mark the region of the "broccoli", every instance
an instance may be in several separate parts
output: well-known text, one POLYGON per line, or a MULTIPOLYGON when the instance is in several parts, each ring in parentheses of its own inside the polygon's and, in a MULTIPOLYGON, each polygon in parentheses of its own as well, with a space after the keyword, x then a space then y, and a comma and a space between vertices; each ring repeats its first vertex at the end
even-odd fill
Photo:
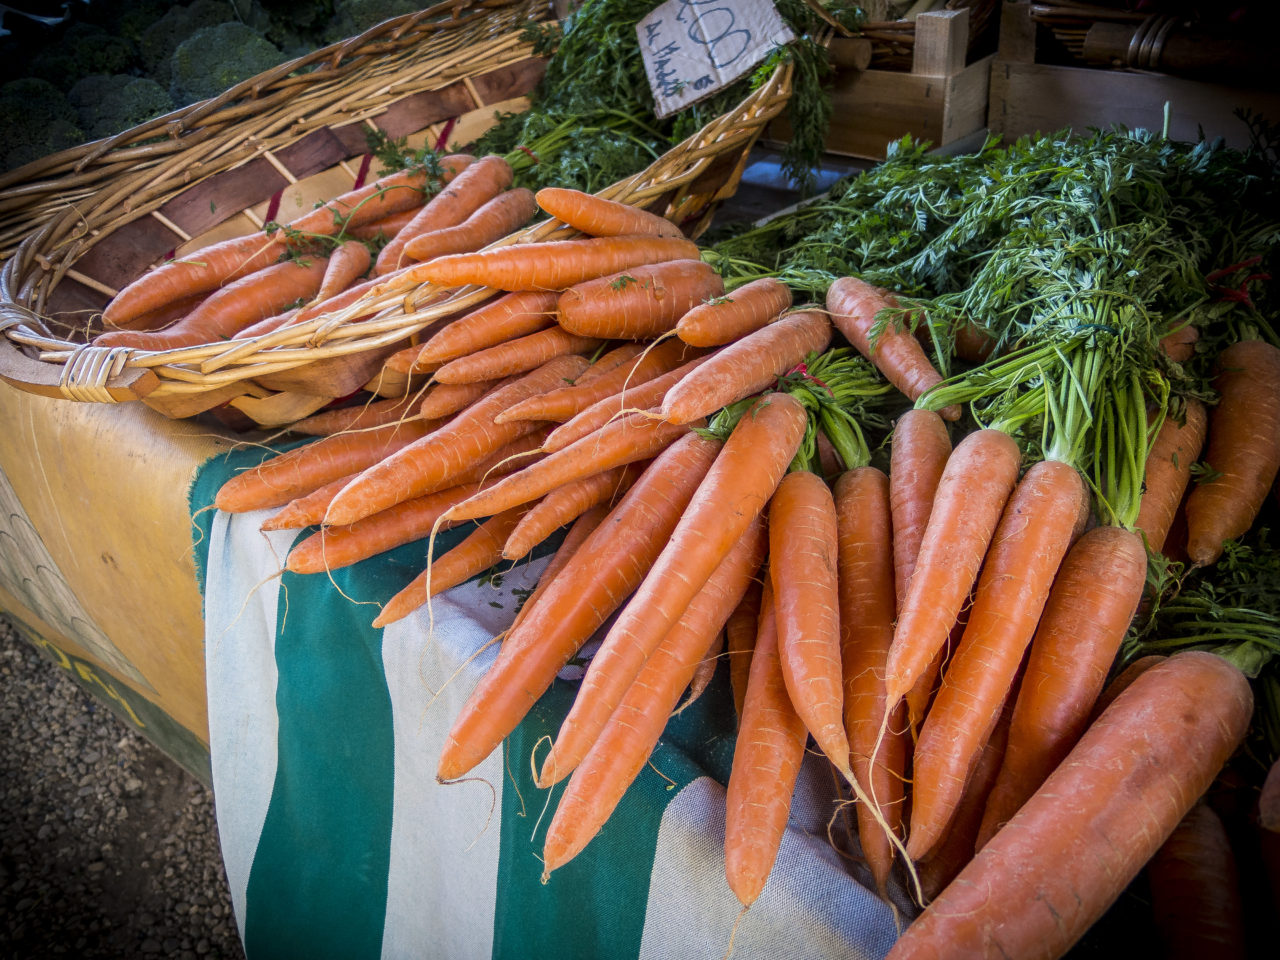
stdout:
POLYGON ((142 59, 150 76, 163 86, 169 86, 172 59, 177 47, 201 29, 237 20, 236 10, 231 4, 222 0, 197 0, 186 6, 174 6, 143 32, 139 43, 142 59))
POLYGON ((57 151, 78 145, 85 139, 78 125, 76 112, 60 89, 47 81, 36 78, 23 78, 0 85, 0 139, 3 169, 9 170, 57 151))
POLYGON ((89 139, 94 140, 113 135, 173 109, 174 103, 168 92, 152 79, 117 74, 113 75, 98 74, 81 79, 69 92, 67 98, 77 112, 79 123, 89 139))
POLYGON ((126 39, 111 35, 101 28, 90 24, 74 23, 67 28, 59 41, 40 50, 32 58, 28 72, 30 76, 46 80, 66 90, 85 75, 127 73, 139 66, 139 56, 133 45, 126 39))
POLYGON ((230 22, 199 30, 177 47, 170 62, 170 92, 175 103, 181 105, 217 96, 236 84, 282 63, 286 58, 278 48, 245 24, 230 22))
POLYGON ((369 28, 389 19, 417 11, 426 5, 415 0, 333 0, 333 18, 328 27, 324 38, 325 42, 337 42, 362 33, 369 28))

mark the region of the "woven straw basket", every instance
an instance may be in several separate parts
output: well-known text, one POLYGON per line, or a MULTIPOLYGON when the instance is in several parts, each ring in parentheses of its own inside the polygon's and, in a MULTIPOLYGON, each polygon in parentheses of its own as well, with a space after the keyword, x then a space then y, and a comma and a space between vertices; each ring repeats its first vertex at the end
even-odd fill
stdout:
MULTIPOLYGON (((486 298, 492 291, 466 287, 424 308, 424 290, 402 290, 251 339, 157 352, 85 344, 100 327, 100 311, 116 290, 165 258, 190 255, 212 242, 257 231, 283 207, 298 213, 377 174, 368 170, 366 130, 452 147, 470 142, 535 86, 545 67, 521 36, 524 24, 553 17, 547 0, 448 0, 271 70, 208 100, 113 137, 57 154, 0 178, 0 330, 0 379, 28 392, 76 401, 107 403, 140 400, 170 417, 186 417, 230 402, 263 427, 284 424, 369 384, 385 358, 433 321, 486 298), (13 248, 14 222, 26 226, 22 240, 13 248)), ((638 173, 599 194, 664 214, 694 237, 706 227, 717 205, 737 189, 750 147, 791 95, 791 67, 785 64, 746 99, 638 173)), ((501 244, 569 237, 564 225, 549 220, 504 239, 501 244)))

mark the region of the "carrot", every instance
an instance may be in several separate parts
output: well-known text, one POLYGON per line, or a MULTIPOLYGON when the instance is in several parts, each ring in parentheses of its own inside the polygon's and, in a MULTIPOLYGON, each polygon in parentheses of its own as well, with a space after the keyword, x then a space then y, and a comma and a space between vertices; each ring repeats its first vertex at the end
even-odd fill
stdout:
POLYGON ((300 311, 300 307, 291 307, 281 312, 249 324, 249 325, 238 330, 230 337, 234 340, 246 340, 266 334, 290 324, 300 311))
MULTIPOLYGON (((844 277, 835 281, 828 290, 826 304, 832 322, 853 346, 877 367, 891 383, 914 402, 929 389, 941 382, 942 378, 930 362, 916 338, 890 321, 878 335, 873 337, 872 328, 876 317, 881 311, 897 307, 897 301, 884 291, 854 277, 844 277)), ((953 421, 959 419, 960 409, 952 404, 940 411, 944 419, 953 421)))
POLYGON ((413 397, 394 397, 364 402, 345 407, 327 409, 291 424, 288 429, 295 433, 320 436, 384 425, 418 416, 413 407, 416 401, 413 397))
POLYGON ((907 929, 888 954, 889 960, 930 957, 1060 957, 1104 913, 1204 792, 1245 735, 1252 712, 1252 695, 1247 681, 1237 669, 1213 654, 1189 650, 1174 655, 1137 678, 1092 726, 1044 785, 907 929))
POLYGON ((544 849, 544 878, 576 856, 599 831, 648 760, 685 688, 690 684, 723 625, 762 562, 765 552, 764 526, 758 518, 733 547, 653 653, 600 734, 600 738, 570 779, 548 828, 544 849))
POLYGON ((444 384, 434 383, 423 392, 417 413, 426 419, 448 416, 465 409, 488 393, 502 381, 493 380, 462 384, 444 384))
POLYGON ((313 305, 322 303, 334 297, 348 288, 368 271, 372 261, 372 255, 365 244, 357 240, 347 240, 340 244, 330 253, 324 277, 313 301, 313 305))
POLYGON ((627 411, 650 409, 660 403, 668 390, 706 360, 706 355, 688 361, 677 368, 638 385, 626 387, 622 390, 592 404, 555 429, 549 435, 544 448, 549 452, 560 450, 601 428, 611 420, 627 411))
POLYGON ((625 342, 618 344, 596 358, 588 368, 574 380, 573 385, 587 385, 606 375, 614 372, 645 354, 653 345, 637 342, 625 342))
POLYGON ((587 361, 577 356, 562 356, 552 360, 530 373, 499 385, 480 400, 421 440, 408 446, 367 469, 335 497, 324 522, 334 524, 348 524, 400 502, 447 485, 453 477, 536 427, 534 423, 493 424, 493 418, 496 412, 583 369, 587 361))
POLYGON ((1150 654, 1139 658, 1129 663, 1108 682, 1096 700, 1090 716, 1090 724, 1140 675, 1158 663, 1168 658, 1165 654, 1150 654))
POLYGON ((1168 418, 1163 424, 1147 457, 1142 495, 1135 529, 1145 536, 1149 548, 1156 553, 1161 552, 1191 478, 1191 467, 1199 456, 1206 436, 1207 415, 1204 405, 1193 398, 1188 398, 1185 407, 1185 419, 1182 424, 1168 418))
POLYGON ((725 638, 723 630, 717 632, 711 644, 695 667, 694 673, 688 683, 688 695, 672 713, 673 717, 693 705, 706 691, 714 677, 725 646, 725 638))
POLYGON ((653 264, 642 264, 574 285, 561 294, 557 303, 557 320, 563 328, 581 335, 615 339, 651 339, 673 331, 679 319, 695 305, 723 293, 723 282, 714 269, 699 259, 675 259, 653 264))
POLYGON ((1195 352, 1195 346, 1199 338, 1199 329, 1188 323, 1169 333, 1160 340, 1160 347, 1164 354, 1177 363, 1185 363, 1191 359, 1195 352))
POLYGON ((498 421, 525 419, 567 421, 593 404, 630 388, 634 388, 676 368, 696 355, 696 351, 677 340, 666 340, 645 349, 634 343, 611 351, 611 355, 626 350, 631 356, 589 379, 583 379, 600 365, 595 364, 573 383, 527 400, 499 414, 498 421))
POLYGON ((536 192, 537 205, 552 217, 590 236, 603 237, 649 234, 657 236, 679 237, 683 235, 679 228, 665 218, 641 209, 570 188, 546 187, 536 192))
POLYGON ((126 346, 144 350, 161 350, 212 343, 231 338, 241 328, 276 313, 297 300, 311 297, 319 287, 327 262, 324 258, 314 258, 304 263, 288 261, 265 267, 222 288, 204 300, 192 313, 163 330, 153 331, 125 330, 104 332, 94 340, 96 346, 126 346))
POLYGON ((632 464, 613 468, 552 490, 527 512, 510 536, 503 549, 503 558, 515 561, 524 556, 552 533, 595 505, 616 499, 632 484, 644 467, 632 464))
POLYGON ((1162 957, 1187 959, 1211 957, 1215 960, 1244 960, 1249 954, 1246 944, 1243 901, 1237 864, 1224 823, 1203 799, 1186 814, 1150 860, 1146 868, 1155 930, 1163 948, 1162 957))
POLYGON ((393 239, 419 212, 421 204, 380 218, 366 223, 347 228, 344 232, 354 239, 367 241, 386 240, 393 239))
POLYGON ((645 577, 721 447, 720 442, 689 433, 661 453, 595 531, 591 533, 547 587, 529 614, 507 635, 498 658, 463 707, 449 733, 438 765, 437 778, 442 781, 457 779, 483 760, 522 720, 559 671, 645 577))
POLYGON ((1033 463, 1010 497, 985 560, 963 636, 926 717, 914 753, 913 795, 907 851, 915 860, 924 856, 937 844, 951 818, 970 771, 1010 690, 1045 604, 1054 577, 1069 546, 1078 511, 1082 479, 1073 466, 1052 460, 1033 463))
POLYGON ((751 662, 755 644, 761 605, 761 584, 755 581, 749 588, 726 624, 726 650, 729 660, 729 673, 736 714, 740 721, 744 705, 751 662))
POLYGON ((1221 399, 1209 413, 1207 461, 1215 476, 1198 484, 1190 493, 1185 507, 1188 526, 1187 555, 1198 567, 1214 563, 1221 554, 1224 541, 1237 538, 1250 528, 1280 468, 1280 349, 1260 340, 1245 340, 1231 344, 1219 355, 1214 385, 1221 399))
POLYGON ((803 439, 807 418, 803 404, 787 394, 767 394, 743 414, 651 570, 606 635, 587 672, 577 696, 542 767, 537 783, 544 788, 570 773, 584 755, 651 652, 774 492, 803 439))
POLYGON ((392 452, 428 434, 432 425, 423 421, 407 421, 358 432, 335 434, 286 451, 228 479, 215 495, 215 506, 225 512, 236 513, 281 506, 334 480, 361 470, 392 452))
MULTIPOLYGON (((537 463, 500 481, 453 510, 449 519, 458 520, 491 515, 516 504, 536 499, 563 485, 614 467, 652 457, 688 432, 689 427, 668 424, 642 412, 617 420, 571 445, 549 454, 537 463)), ((524 421, 515 421, 499 426, 509 430, 524 421)))
POLYGON ((554 322, 556 294, 539 292, 519 292, 506 295, 482 305, 442 328, 422 345, 415 367, 442 363, 548 327, 554 322))
POLYGON ((826 316, 816 311, 801 311, 787 316, 719 350, 695 372, 683 378, 667 392, 661 407, 663 417, 673 423, 685 423, 763 390, 804 360, 811 352, 824 350, 831 341, 832 327, 826 316))
POLYGON ((1257 815, 1259 824, 1263 829, 1274 832, 1280 832, 1280 758, 1272 762, 1259 794, 1257 815))
POLYGON ((766 580, 761 607, 760 625, 751 663, 749 679, 726 793, 725 862, 726 878, 731 889, 742 905, 750 906, 761 894, 771 871, 789 818, 792 797, 805 752, 807 730, 792 704, 784 681, 771 588, 766 580))
POLYGON ((329 504, 333 498, 356 474, 352 473, 329 482, 314 490, 290 501, 262 523, 260 529, 264 531, 291 529, 300 529, 321 522, 329 504))
POLYGON ((844 728, 839 597, 837 574, 837 531, 836 510, 831 491, 821 479, 809 471, 795 471, 784 476, 769 504, 769 539, 770 573, 778 631, 779 654, 789 695, 796 710, 820 748, 846 777, 851 777, 849 742, 844 728))
POLYGON ((528 508, 523 505, 488 519, 454 547, 434 559, 428 558, 428 568, 388 600, 371 625, 376 629, 401 620, 426 603, 428 599, 464 582, 495 565, 501 558, 501 547, 511 530, 528 508))
POLYGON ((611 512, 612 504, 600 503, 588 509, 575 520, 563 538, 559 547, 544 569, 534 588, 521 605, 508 632, 512 632, 534 607, 548 587, 569 562, 578 549, 611 512))
POLYGON ((104 314, 104 327, 114 329, 158 330, 166 327, 190 313, 209 295, 207 291, 193 294, 171 302, 131 318, 117 325, 107 321, 104 314))
POLYGON ((936 412, 920 409, 912 409, 903 414, 894 425, 889 474, 892 527, 895 593, 899 607, 907 594, 907 587, 914 569, 940 481, 952 449, 946 425, 936 412))
POLYGON ((682 238, 643 236, 624 236, 515 244, 477 252, 448 255, 415 267, 408 276, 415 283, 427 282, 441 286, 450 287, 472 284, 508 291, 535 290, 564 290, 581 282, 644 264, 677 259, 699 259, 699 252, 695 242, 682 238))
POLYGON ((958 324, 953 331, 955 355, 960 359, 975 365, 988 361, 995 349, 996 342, 976 323, 969 321, 958 324))
POLYGON ((476 160, 457 173, 452 180, 422 206, 415 215, 380 252, 375 265, 375 274, 383 275, 402 266, 405 258, 407 245, 411 240, 429 232, 461 224, 488 201, 508 188, 513 180, 513 172, 509 164, 501 157, 490 155, 476 160))
POLYGON ((416 261, 426 261, 440 256, 477 251, 507 236, 530 221, 537 211, 532 192, 521 187, 502 192, 490 199, 460 223, 420 234, 409 240, 404 247, 404 257, 416 261))
POLYGON ((732 342, 758 330, 774 320, 792 304, 792 293, 787 285, 772 277, 763 277, 736 288, 730 293, 694 306, 681 317, 676 325, 677 336, 686 343, 701 347, 718 346, 732 342))
MULTIPOLYGON (((835 485, 834 500, 837 522, 839 631, 845 726, 850 746, 852 771, 867 796, 875 800, 883 820, 896 835, 901 833, 908 740, 902 703, 894 712, 884 736, 880 738, 881 719, 885 716, 884 668, 892 639, 895 610, 893 578, 894 570, 890 505, 890 478, 874 467, 860 467, 842 474, 835 485)), ((861 849, 881 896, 885 898, 895 850, 881 824, 861 802, 858 806, 858 833, 861 849)))
POLYGON ((555 325, 532 334, 502 343, 444 363, 433 373, 436 382, 457 384, 491 380, 527 372, 557 357, 575 354, 588 354, 599 347, 603 341, 574 334, 555 325))
POLYGON ((887 702, 891 707, 914 686, 919 677, 946 643, 977 578, 978 571, 1007 500, 1017 480, 1021 454, 1016 444, 1007 434, 986 428, 966 435, 948 459, 936 491, 933 507, 920 546, 916 565, 900 608, 886 673, 887 702))
POLYGON ((1004 761, 988 801, 977 842, 981 846, 1006 822, 1057 766, 1082 734, 1143 593, 1147 562, 1146 552, 1139 535, 1119 527, 1103 526, 1085 533, 1068 552, 1058 573, 1032 641, 1024 675, 1015 703, 1004 761))

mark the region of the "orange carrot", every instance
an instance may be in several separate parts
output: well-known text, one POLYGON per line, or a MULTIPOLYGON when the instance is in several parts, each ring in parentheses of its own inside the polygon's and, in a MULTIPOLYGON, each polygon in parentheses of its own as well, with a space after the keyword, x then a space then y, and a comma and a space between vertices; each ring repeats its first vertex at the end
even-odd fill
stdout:
POLYGON ((218 491, 214 501, 218 509, 231 513, 281 506, 334 480, 363 469, 393 452, 429 434, 432 425, 424 421, 413 420, 362 431, 332 435, 292 449, 228 479, 218 491))
POLYGON ((508 632, 512 632, 534 607, 550 584, 568 564, 578 549, 609 514, 613 505, 601 503, 588 509, 575 520, 562 540, 560 545, 540 575, 537 584, 521 605, 508 632))
POLYGON ((548 829, 544 849, 544 879, 579 853, 599 831, 648 760, 680 698, 763 559, 765 548, 764 526, 757 518, 726 556, 652 654, 601 733, 600 738, 570 779, 548 829))
POLYGON ((766 395, 743 414, 648 575, 609 630, 584 677, 581 688, 542 767, 537 783, 543 788, 568 775, 585 754, 651 652, 772 495, 798 449, 808 420, 802 403, 787 394, 771 393, 766 395))
POLYGON ((524 556, 556 530, 565 525, 596 504, 613 501, 628 489, 643 469, 643 465, 630 464, 613 468, 568 484, 551 491, 526 513, 509 538, 503 549, 503 558, 515 561, 524 556))
POLYGON ((372 261, 372 255, 365 244, 357 240, 347 240, 337 246, 329 256, 328 264, 319 289, 314 297, 313 304, 320 304, 346 290, 357 280, 367 272, 372 261))
POLYGON ((725 864, 727 882, 742 905, 751 906, 763 890, 773 866, 789 816, 794 787, 804 756, 808 731, 793 707, 784 681, 771 590, 766 581, 762 600, 760 621, 726 795, 725 864))
POLYGON ((1053 579, 1068 548, 1079 511, 1081 477, 1073 466, 1057 461, 1038 461, 1029 469, 1010 497, 985 560, 964 634, 927 715, 915 749, 912 802, 907 852, 914 860, 926 856, 944 834, 970 772, 1009 693, 1048 596, 1053 579))
POLYGON ((741 720, 751 662, 757 635, 761 606, 761 585, 757 580, 749 587, 740 603, 726 623, 726 652, 729 659, 729 672, 736 716, 741 720))
POLYGON ((331 235, 382 219, 392 214, 421 205, 425 193, 449 182, 476 160, 467 154, 453 154, 439 159, 440 175, 438 181, 420 169, 406 169, 387 174, 374 182, 347 192, 290 221, 287 225, 290 231, 327 235, 331 235))
POLYGON ((383 275, 403 266, 407 244, 415 238, 432 231, 455 226, 462 223, 486 202, 505 190, 512 183, 513 173, 509 164, 501 157, 490 155, 476 160, 457 173, 448 184, 432 197, 380 252, 375 267, 375 274, 383 275))
POLYGON ((419 205, 391 214, 370 222, 351 227, 344 231, 349 236, 355 239, 368 241, 385 240, 393 239, 416 215, 422 207, 419 205))
POLYGON ((1031 645, 1028 660, 1013 711, 1007 748, 999 775, 990 795, 977 841, 980 847, 1016 812, 1067 754, 1083 732, 1142 595, 1148 559, 1139 535, 1119 527, 1103 526, 1087 532, 1070 549, 1055 580, 1031 645))
POLYGON ((692 307, 679 320, 675 329, 680 340, 695 346, 710 347, 726 344, 750 334, 770 323, 793 303, 790 288, 774 277, 763 277, 736 288, 730 293, 692 307))
MULTIPOLYGON (((941 382, 942 378, 930 362, 915 337, 907 330, 897 328, 892 321, 875 337, 872 333, 872 326, 879 311, 897 307, 897 301, 884 291, 854 277, 844 277, 835 281, 828 290, 826 303, 832 322, 856 349, 879 368, 886 378, 913 402, 930 388, 941 382)), ((945 420, 958 420, 960 409, 953 405, 939 411, 945 420)))
POLYGON ((371 625, 376 629, 401 620, 426 603, 429 599, 480 574, 500 561, 502 544, 527 508, 523 505, 488 519, 454 547, 434 559, 429 559, 429 567, 388 600, 371 625))
POLYGON ((97 336, 94 343, 100 346, 126 346, 144 350, 161 350, 212 343, 231 338, 241 328, 276 313, 295 301, 312 296, 319 287, 327 262, 324 258, 315 258, 305 262, 288 261, 263 268, 224 287, 208 297, 189 315, 161 331, 128 330, 110 331, 97 336))
POLYGON ((1272 762, 1259 793, 1257 817, 1259 824, 1263 829, 1271 832, 1280 832, 1280 757, 1272 762))
POLYGON ((494 380, 463 384, 433 384, 424 391, 418 408, 418 415, 425 418, 442 417, 459 412, 489 393, 501 380, 494 380))
POLYGON ((892 523, 895 596, 900 606, 906 595, 908 583, 914 569, 939 483, 952 449, 946 425, 936 412, 913 408, 903 414, 895 424, 892 439, 889 477, 892 523))
POLYGON ((1150 654, 1139 658, 1129 663, 1108 682, 1096 700, 1089 719, 1090 724, 1140 675, 1158 663, 1167 659, 1167 655, 1159 654, 1150 654))
POLYGON ((588 369, 575 379, 573 385, 587 385, 643 355, 651 345, 637 342, 625 342, 613 347, 596 358, 588 369))
POLYGON ((444 327, 422 345, 415 367, 442 363, 548 327, 553 323, 556 298, 554 293, 518 292, 502 296, 471 311, 444 327))
POLYGON ((907 929, 888 954, 888 959, 1061 956, 1106 911, 1201 796, 1246 734, 1254 703, 1248 683, 1239 670, 1213 654, 1188 650, 1174 655, 1137 678, 1091 727, 1044 785, 907 929))
POLYGON ((594 403, 552 431, 546 442, 545 449, 549 452, 560 450, 601 428, 611 420, 627 411, 646 410, 659 404, 669 389, 705 361, 708 357, 702 356, 686 362, 676 369, 633 387, 629 386, 618 392, 594 403))
POLYGON ((763 390, 804 360, 812 352, 824 350, 831 341, 832 327, 826 316, 816 311, 801 311, 789 315, 721 349, 693 373, 683 378, 666 393, 661 408, 662 417, 674 423, 685 423, 763 390))
POLYGON ((506 291, 563 290, 584 281, 643 264, 678 259, 699 259, 699 251, 695 242, 686 239, 648 236, 624 236, 513 244, 477 252, 444 256, 415 267, 405 276, 414 284, 425 282, 447 287, 474 284, 506 291))
POLYGON ((498 415, 498 421, 528 419, 566 421, 599 401, 648 382, 688 361, 698 352, 677 340, 666 340, 644 349, 633 343, 610 353, 626 350, 634 353, 628 359, 589 379, 583 379, 596 368, 597 363, 573 383, 522 402, 498 415))
POLYGON ((689 433, 658 456, 599 527, 595 529, 549 585, 535 606, 506 637, 497 661, 483 677, 455 720, 440 758, 437 775, 442 781, 461 777, 490 754, 519 723, 553 681, 557 673, 645 577, 721 447, 720 442, 689 433))
POLYGON ((436 382, 458 384, 491 380, 527 372, 557 357, 573 354, 588 354, 600 346, 601 340, 577 335, 557 326, 552 327, 493 346, 447 362, 434 372, 436 382))
POLYGON ((168 303, 122 322, 117 326, 108 321, 104 314, 104 327, 110 329, 158 330, 164 328, 188 315, 208 296, 208 292, 200 292, 168 303))
POLYGON ((1172 360, 1178 363, 1185 363, 1194 356, 1196 343, 1199 339, 1199 329, 1188 323, 1163 337, 1160 342, 1161 350, 1172 360))
POLYGON ((504 383, 420 441, 408 446, 367 469, 335 497, 324 522, 334 524, 348 524, 397 503, 448 485, 453 477, 536 427, 536 423, 493 424, 495 412, 525 397, 541 391, 584 368, 587 362, 581 357, 564 356, 555 358, 531 373, 504 383))
MULTIPOLYGON (((672 713, 673 716, 693 705, 706 691, 714 677, 721 657, 724 651, 725 641, 724 631, 717 632, 710 646, 696 666, 692 677, 688 683, 688 695, 672 713)), ((696 604, 691 604, 691 611, 696 604)))
POLYGON ((851 777, 850 750, 844 725, 839 598, 837 571, 837 519, 832 492, 820 478, 808 471, 795 471, 783 477, 769 505, 769 540, 770 574, 778 631, 779 654, 787 687, 792 703, 819 747, 846 777, 851 777))
POLYGON ((404 249, 405 258, 415 261, 425 261, 446 255, 474 252, 502 239, 528 223, 537 211, 532 192, 521 187, 502 192, 489 200, 459 224, 422 233, 409 240, 404 249))
POLYGON ((641 209, 570 188, 547 187, 539 190, 536 196, 537 204, 552 217, 590 236, 603 237, 648 234, 659 236, 679 237, 683 235, 678 227, 663 217, 641 209))
POLYGON ((1224 348, 1218 359, 1218 372, 1214 385, 1221 399, 1209 413, 1207 461, 1215 476, 1196 485, 1188 497, 1185 510, 1188 524, 1187 556, 1198 566, 1210 565, 1220 556, 1224 542, 1243 535, 1251 526, 1280 469, 1280 349, 1260 340, 1243 340, 1224 348))
POLYGON ((263 522, 260 529, 264 531, 291 529, 300 529, 321 522, 329 504, 333 498, 356 474, 349 474, 325 484, 317 489, 292 500, 263 522))
POLYGON ((394 397, 385 399, 367 401, 349 406, 324 410, 291 424, 288 429, 295 433, 320 436, 384 425, 417 416, 414 406, 415 397, 394 397))
POLYGON ((887 697, 890 706, 907 693, 947 641, 972 588, 1000 516, 1017 479, 1021 455, 1016 443, 1005 433, 988 429, 969 433, 953 450, 940 480, 905 599, 901 603, 886 672, 887 697))
POLYGON ((1193 398, 1188 398, 1185 407, 1185 421, 1180 423, 1167 418, 1158 433, 1146 461, 1143 491, 1135 529, 1144 535, 1151 550, 1158 553, 1162 550, 1191 478, 1191 467, 1199 456, 1206 436, 1207 415, 1204 405, 1193 398))
MULTIPOLYGON (((894 607, 894 567, 890 505, 890 478, 874 467, 861 467, 845 473, 837 480, 834 493, 837 529, 840 651, 844 693, 844 725, 848 736, 853 774, 867 797, 875 799, 883 821, 894 834, 900 834, 903 820, 904 784, 909 744, 902 703, 891 715, 889 726, 881 739, 881 719, 886 715, 884 669, 893 634, 894 607)), ((882 825, 864 803, 857 804, 859 843, 880 895, 885 898, 895 850, 882 825)))
POLYGON ((614 339, 651 339, 674 330, 678 320, 695 305, 723 293, 723 282, 712 266, 698 259, 676 259, 654 264, 643 264, 574 285, 560 295, 557 305, 557 320, 564 329, 583 335, 614 339))

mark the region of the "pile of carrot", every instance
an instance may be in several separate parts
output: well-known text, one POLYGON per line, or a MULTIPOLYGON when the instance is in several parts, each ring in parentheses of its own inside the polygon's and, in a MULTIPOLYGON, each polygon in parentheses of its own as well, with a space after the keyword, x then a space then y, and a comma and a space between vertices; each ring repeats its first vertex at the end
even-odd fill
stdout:
POLYGON ((1147 581, 1149 556, 1179 555, 1204 568, 1254 525, 1280 469, 1280 350, 1263 340, 1240 340, 1220 352, 1211 407, 1190 399, 1143 441, 1144 486, 1135 520, 1098 510, 1088 477, 1051 446, 1033 455, 1001 424, 971 425, 959 403, 931 410, 930 395, 944 383, 919 338, 884 321, 893 297, 851 276, 833 283, 823 304, 793 305, 789 288, 771 277, 728 290, 694 243, 654 215, 574 191, 545 189, 532 199, 578 237, 459 253, 442 242, 405 270, 416 241, 384 249, 375 266, 397 286, 486 287, 492 296, 387 362, 425 379, 419 392, 323 413, 296 427, 321 438, 227 481, 216 506, 232 512, 272 509, 266 528, 320 528, 290 551, 287 569, 316 575, 425 538, 423 571, 377 614, 375 627, 402 620, 444 591, 567 531, 534 592, 503 636, 498 657, 456 718, 437 766, 442 782, 463 777, 503 743, 570 659, 611 620, 553 745, 535 764, 540 787, 568 780, 540 851, 547 877, 589 845, 639 774, 685 692, 727 656, 740 725, 726 798, 725 881, 746 908, 765 891, 810 738, 847 787, 856 808, 857 848, 881 896, 904 887, 922 907, 891 956, 1060 956, 1089 929, 1193 810, 1248 733, 1254 704, 1247 677, 1224 658, 1201 650, 1178 652, 1108 690, 1147 581), (434 556, 439 530, 469 525, 467 536, 434 556), (883 451, 867 438, 882 416, 894 420, 883 451), (1193 487, 1191 465, 1203 458, 1213 467, 1193 487))

